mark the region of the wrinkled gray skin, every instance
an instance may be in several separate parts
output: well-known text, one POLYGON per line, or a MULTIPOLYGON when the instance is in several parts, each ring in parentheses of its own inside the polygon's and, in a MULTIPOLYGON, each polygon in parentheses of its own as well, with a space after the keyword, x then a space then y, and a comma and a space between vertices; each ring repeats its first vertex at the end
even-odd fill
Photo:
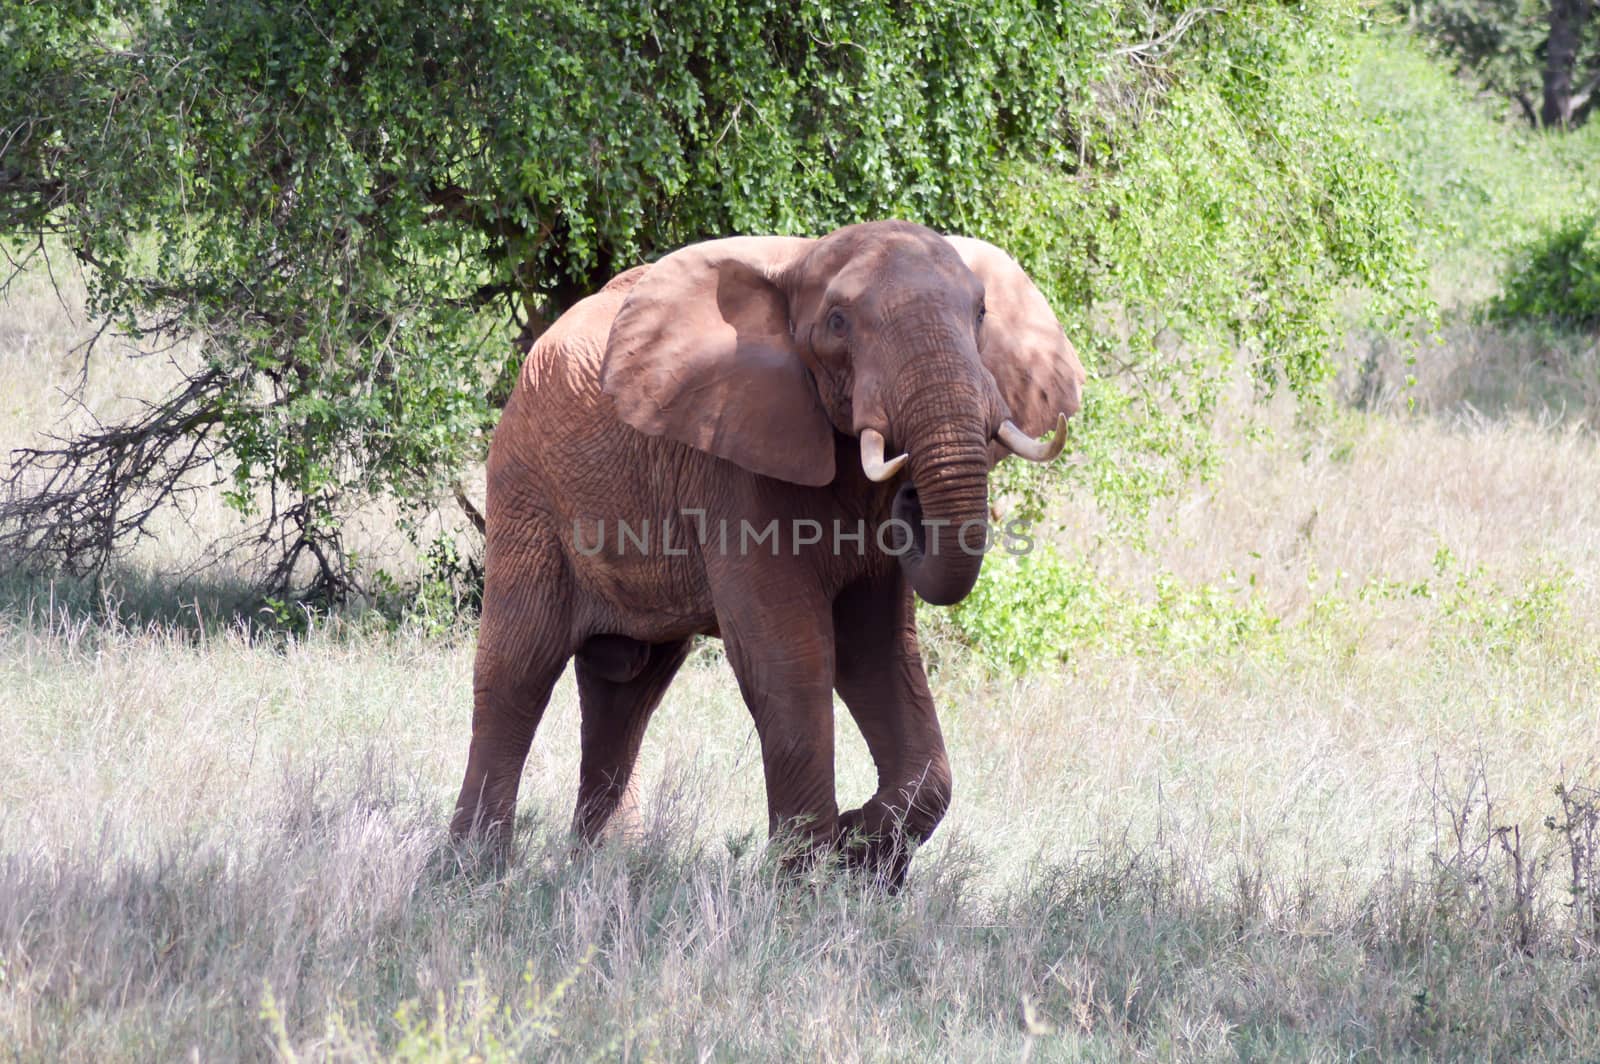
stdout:
POLYGON ((696 244, 624 274, 565 314, 532 348, 493 440, 488 465, 486 586, 476 661, 471 746, 451 832, 458 838, 486 831, 508 848, 523 763, 556 679, 576 655, 583 747, 574 830, 591 840, 635 800, 632 773, 647 722, 697 634, 720 635, 760 738, 771 831, 793 832, 804 857, 833 847, 899 885, 913 846, 931 834, 951 800, 951 773, 918 648, 912 592, 937 605, 960 601, 977 580, 982 554, 952 544, 954 529, 987 519, 988 471, 1008 451, 996 438, 1006 420, 1035 438, 1078 409, 1084 371, 1041 294, 1000 249, 900 221, 850 226, 823 238, 747 237, 696 244), (878 790, 859 807, 840 813, 835 794, 832 694, 837 691, 860 728, 878 770, 878 790), (870 480, 862 440, 875 432, 910 460, 883 482, 870 480), (740 549, 743 524, 759 532, 778 520, 777 557, 770 541, 740 549), (647 550, 617 535, 618 521, 652 530, 647 550), (817 521, 822 542, 796 545, 795 520, 817 521), (915 530, 910 543, 878 529, 893 515, 915 530), (851 533, 865 521, 866 541, 832 540, 835 527, 851 533), (898 558, 879 549, 879 541, 905 548, 898 558))

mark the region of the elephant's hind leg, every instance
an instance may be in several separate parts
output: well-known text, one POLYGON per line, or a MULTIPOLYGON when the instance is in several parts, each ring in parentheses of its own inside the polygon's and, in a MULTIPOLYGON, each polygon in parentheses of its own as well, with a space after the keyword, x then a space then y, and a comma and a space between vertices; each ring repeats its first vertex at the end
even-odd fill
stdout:
POLYGON ((458 840, 486 833, 504 853, 509 849, 521 776, 533 737, 555 684, 564 669, 567 659, 564 654, 538 653, 529 658, 509 658, 480 644, 474 666, 474 713, 468 763, 451 826, 451 837, 458 840))
POLYGON ((586 642, 578 655, 576 671, 581 703, 581 769, 573 830, 586 841, 596 841, 614 816, 632 817, 636 791, 633 772, 648 721, 689 651, 690 639, 654 645, 602 635, 586 642))
POLYGON ((467 767, 451 826, 452 839, 488 834, 504 855, 509 852, 519 787, 524 764, 553 688, 575 649, 567 616, 565 570, 554 551, 510 551, 490 539, 486 585, 474 671, 472 733, 467 767))

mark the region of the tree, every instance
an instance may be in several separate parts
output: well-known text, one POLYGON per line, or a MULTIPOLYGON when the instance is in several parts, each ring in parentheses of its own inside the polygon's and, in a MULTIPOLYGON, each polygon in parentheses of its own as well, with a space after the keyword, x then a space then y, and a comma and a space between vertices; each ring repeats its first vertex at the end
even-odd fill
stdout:
MULTIPOLYGON (((1551 0, 1545 64, 1543 74, 1543 99, 1540 117, 1544 126, 1565 128, 1575 124, 1587 114, 1592 93, 1600 81, 1600 71, 1589 77, 1581 87, 1575 87, 1574 79, 1589 14, 1589 0, 1551 0)), ((1600 55, 1590 55, 1591 62, 1600 67, 1600 55)))
MULTIPOLYGON (((1057 267, 1047 286, 1063 314, 1085 313, 1152 277, 1107 249, 1129 244, 1108 229, 1118 212, 1143 210, 1135 169, 1169 131, 1157 120, 1189 84, 1220 134, 1195 143, 1261 164, 1182 252, 1161 251, 1162 270, 1217 252, 1203 234, 1249 232, 1253 269, 1284 280, 1283 304, 1241 305, 1232 279, 1182 280, 1182 304, 1195 323, 1276 344, 1276 365, 1297 387, 1326 371, 1315 330, 1336 286, 1403 275, 1404 220, 1356 135, 1282 124, 1273 74, 1314 41, 1295 10, 1263 1, 1234 11, 1001 0, 979 15, 957 0, 753 0, 739 4, 637 0, 270 0, 226 5, 200 0, 22 0, 0 29, 0 230, 19 265, 64 251, 84 267, 94 314, 129 336, 192 341, 185 380, 134 420, 20 453, 0 515, 0 548, 69 568, 101 567, 144 530, 153 508, 202 477, 222 477, 234 506, 260 521, 254 533, 269 590, 338 597, 353 579, 339 540, 340 515, 373 493, 427 506, 481 450, 524 348, 556 314, 622 268, 693 240, 740 232, 818 233, 861 218, 898 216, 998 239, 1057 267), (1028 211, 1064 187, 1075 206, 1048 220, 1028 211), (1006 188, 1016 217, 995 211, 1006 188)), ((1204 379, 1181 359, 1140 377, 1155 396, 1168 374, 1204 379)))
POLYGON ((1600 84, 1600 26, 1589 18, 1591 0, 1407 0, 1406 9, 1424 39, 1491 90, 1515 102, 1530 125, 1565 129, 1583 122, 1593 104, 1593 93, 1600 84))

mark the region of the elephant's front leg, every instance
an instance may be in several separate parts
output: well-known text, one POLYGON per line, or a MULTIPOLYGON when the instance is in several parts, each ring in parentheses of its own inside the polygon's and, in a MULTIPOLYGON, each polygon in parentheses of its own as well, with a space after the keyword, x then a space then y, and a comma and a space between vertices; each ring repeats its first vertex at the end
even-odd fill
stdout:
POLYGON ((927 839, 944 815, 950 801, 952 781, 941 730, 919 651, 911 591, 897 572, 850 586, 833 604, 836 639, 836 687, 864 736, 878 773, 878 790, 861 806, 839 817, 849 862, 871 868, 896 889, 904 880, 913 846, 927 839))
POLYGON ((787 837, 797 845, 784 861, 791 867, 803 866, 833 843, 837 833, 838 811, 835 790, 832 685, 834 654, 832 620, 826 599, 801 583, 768 578, 719 597, 719 625, 726 649, 760 740, 766 785, 770 832, 775 837, 787 837))

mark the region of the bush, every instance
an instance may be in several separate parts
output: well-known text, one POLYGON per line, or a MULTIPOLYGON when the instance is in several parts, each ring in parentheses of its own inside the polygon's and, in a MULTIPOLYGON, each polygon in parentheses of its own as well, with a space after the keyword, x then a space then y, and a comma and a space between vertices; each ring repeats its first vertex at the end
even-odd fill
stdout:
POLYGON ((1084 559, 1069 561, 1045 544, 1019 555, 997 554, 988 559, 973 593, 948 613, 954 632, 993 673, 1023 674, 1057 665, 1085 648, 1146 653, 1170 662, 1188 663, 1268 640, 1278 632, 1281 621, 1252 590, 1241 594, 1210 584, 1190 586, 1165 573, 1157 575, 1149 597, 1112 585, 1084 559))
POLYGON ((1105 636, 1114 607, 1111 592, 1085 562, 1069 563, 1046 546, 1017 556, 999 554, 986 559, 981 577, 971 594, 949 613, 956 632, 994 671, 1022 673, 1064 661, 1074 649, 1105 636))
POLYGON ((1505 277, 1502 292, 1489 304, 1490 317, 1505 322, 1524 321, 1577 330, 1600 330, 1600 215, 1589 214, 1557 224, 1521 248, 1515 255, 1505 277))

